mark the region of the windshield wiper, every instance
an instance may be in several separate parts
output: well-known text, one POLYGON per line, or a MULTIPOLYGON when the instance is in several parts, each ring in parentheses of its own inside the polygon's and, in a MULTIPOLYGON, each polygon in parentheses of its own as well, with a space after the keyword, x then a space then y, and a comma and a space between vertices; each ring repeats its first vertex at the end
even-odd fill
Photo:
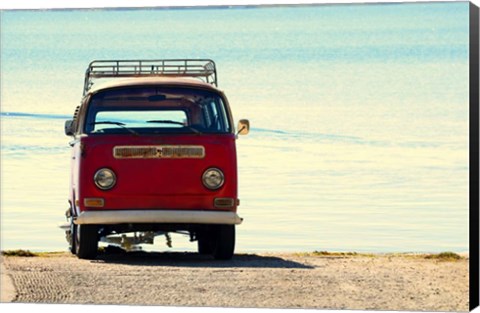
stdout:
POLYGON ((105 124, 110 125, 114 125, 119 126, 125 129, 131 133, 137 136, 139 136, 139 133, 125 126, 126 124, 120 122, 108 121, 100 121, 98 122, 92 122, 88 124, 92 125, 105 124))
POLYGON ((198 134, 200 134, 202 133, 198 130, 181 122, 169 120, 150 120, 145 122, 150 123, 160 123, 171 124, 180 125, 189 129, 198 134))

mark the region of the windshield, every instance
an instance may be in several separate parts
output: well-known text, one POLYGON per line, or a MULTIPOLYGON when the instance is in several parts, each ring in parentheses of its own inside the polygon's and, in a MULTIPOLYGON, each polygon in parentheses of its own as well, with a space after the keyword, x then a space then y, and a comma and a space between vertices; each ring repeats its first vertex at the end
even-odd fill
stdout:
POLYGON ((85 132, 89 134, 151 134, 174 133, 231 133, 231 128, 224 103, 219 95, 213 92, 195 89, 185 88, 141 87, 129 87, 125 88, 108 90, 95 94, 90 101, 85 126, 85 132))

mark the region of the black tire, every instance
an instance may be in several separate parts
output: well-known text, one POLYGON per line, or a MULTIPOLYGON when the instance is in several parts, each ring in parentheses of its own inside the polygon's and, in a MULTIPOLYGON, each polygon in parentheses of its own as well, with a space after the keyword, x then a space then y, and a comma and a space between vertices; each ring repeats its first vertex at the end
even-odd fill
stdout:
POLYGON ((235 225, 219 225, 215 227, 215 245, 213 255, 216 260, 229 260, 233 257, 234 253, 235 243, 235 225))
POLYGON ((98 227, 95 225, 87 225, 76 225, 75 237, 75 249, 77 257, 81 259, 95 259, 97 255, 98 247, 98 227))
POLYGON ((73 218, 71 218, 70 221, 70 235, 69 246, 69 250, 72 254, 76 254, 76 249, 75 245, 76 239, 75 241, 76 234, 76 230, 77 226, 73 223, 73 218))
POLYGON ((202 231, 197 234, 198 237, 197 242, 198 250, 199 254, 204 255, 209 255, 213 253, 214 248, 214 244, 213 239, 210 232, 206 231, 202 231))

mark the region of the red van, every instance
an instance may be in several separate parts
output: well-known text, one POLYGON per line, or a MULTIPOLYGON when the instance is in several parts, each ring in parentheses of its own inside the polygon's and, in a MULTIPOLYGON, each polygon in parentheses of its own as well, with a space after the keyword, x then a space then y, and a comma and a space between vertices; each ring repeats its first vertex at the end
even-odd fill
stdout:
POLYGON ((128 247, 144 243, 153 243, 154 237, 174 232, 190 235, 190 241, 197 241, 199 254, 212 254, 215 259, 231 259, 234 253, 235 241, 235 226, 243 221, 238 215, 236 140, 238 134, 248 134, 249 120, 240 120, 237 133, 234 128, 232 114, 225 94, 217 88, 217 76, 215 64, 212 60, 104 60, 90 62, 85 75, 84 91, 80 106, 75 111, 73 119, 65 122, 65 134, 72 137, 71 181, 69 200, 70 206, 66 213, 69 223, 67 238, 72 252, 82 259, 96 258, 99 240, 128 247))

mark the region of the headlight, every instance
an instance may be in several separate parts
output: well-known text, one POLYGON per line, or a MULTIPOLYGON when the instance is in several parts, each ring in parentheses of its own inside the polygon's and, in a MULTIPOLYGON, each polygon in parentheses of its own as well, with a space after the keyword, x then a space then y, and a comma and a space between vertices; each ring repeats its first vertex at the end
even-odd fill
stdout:
POLYGON ((216 168, 208 168, 204 173, 202 177, 203 184, 209 189, 214 190, 219 188, 223 185, 224 181, 224 175, 222 171, 216 168))
POLYGON ((116 178, 115 174, 112 170, 105 168, 104 168, 97 171, 94 176, 94 181, 97 187, 103 190, 107 190, 112 188, 115 184, 116 182, 116 178))

